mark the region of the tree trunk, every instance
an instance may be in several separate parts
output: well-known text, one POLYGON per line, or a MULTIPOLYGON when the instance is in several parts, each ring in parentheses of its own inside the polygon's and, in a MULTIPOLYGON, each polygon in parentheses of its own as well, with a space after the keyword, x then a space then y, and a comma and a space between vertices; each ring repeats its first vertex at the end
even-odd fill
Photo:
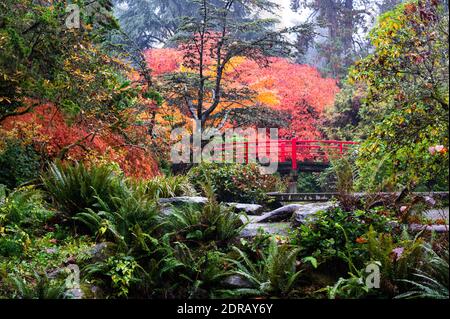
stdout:
POLYGON ((345 0, 344 9, 344 17, 342 35, 342 44, 344 63, 344 67, 349 67, 352 63, 353 41, 354 15, 353 17, 354 9, 353 11, 354 0, 345 0))

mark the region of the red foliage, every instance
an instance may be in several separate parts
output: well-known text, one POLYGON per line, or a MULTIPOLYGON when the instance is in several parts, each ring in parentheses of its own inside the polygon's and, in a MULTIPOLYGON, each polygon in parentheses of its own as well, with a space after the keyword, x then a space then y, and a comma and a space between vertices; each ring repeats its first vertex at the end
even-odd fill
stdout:
POLYGON ((183 56, 182 52, 175 49, 156 49, 154 50, 148 50, 144 53, 147 63, 150 65, 153 75, 157 76, 175 71, 179 68, 183 61, 183 56))
POLYGON ((240 75, 240 82, 254 87, 256 84, 259 90, 268 90, 275 91, 279 101, 278 105, 272 106, 273 108, 289 112, 291 116, 291 120, 281 132, 281 135, 285 137, 297 137, 303 139, 317 139, 321 137, 318 126, 326 108, 333 104, 335 95, 340 91, 336 84, 336 80, 322 77, 316 68, 311 66, 292 63, 289 60, 281 58, 271 58, 271 64, 267 67, 261 67, 255 62, 250 60, 246 60, 235 69, 240 75))
MULTIPOLYGON (((264 96, 267 100, 266 106, 288 112, 291 116, 291 120, 280 132, 281 136, 288 138, 295 137, 302 139, 321 139, 321 134, 319 130, 320 121, 326 108, 333 104, 335 96, 339 91, 336 80, 322 77, 315 67, 293 63, 283 58, 270 58, 269 66, 265 67, 252 60, 244 58, 233 59, 232 66, 226 76, 232 78, 233 86, 247 86, 256 91, 260 96, 259 102, 264 103, 264 96)), ((156 76, 171 72, 180 71, 183 64, 183 50, 171 49, 153 49, 145 53, 150 67, 156 76)))
POLYGON ((101 123, 78 123, 70 126, 60 111, 52 105, 42 105, 23 115, 8 118, 2 123, 2 127, 8 131, 14 132, 20 138, 33 144, 37 150, 49 159, 57 158, 63 149, 72 145, 68 150, 64 158, 67 160, 95 162, 107 162, 114 161, 122 168, 126 175, 136 177, 149 178, 158 174, 158 167, 151 155, 143 149, 126 144, 122 136, 107 129, 100 130, 94 134, 95 128, 101 123))

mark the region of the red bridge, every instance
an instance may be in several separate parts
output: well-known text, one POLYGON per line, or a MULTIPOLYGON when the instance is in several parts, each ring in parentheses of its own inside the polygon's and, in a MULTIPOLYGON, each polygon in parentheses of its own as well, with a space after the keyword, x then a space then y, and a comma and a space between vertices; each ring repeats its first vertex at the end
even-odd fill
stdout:
POLYGON ((329 166, 330 159, 341 157, 351 151, 358 142, 327 140, 302 140, 294 138, 290 140, 282 139, 274 140, 237 142, 225 144, 215 148, 215 152, 220 152, 221 156, 213 158, 213 161, 220 161, 224 160, 223 153, 229 152, 236 161, 242 163, 248 163, 257 162, 257 159, 265 158, 269 158, 271 162, 276 161, 279 163, 279 171, 283 172, 288 171, 320 171, 329 166))

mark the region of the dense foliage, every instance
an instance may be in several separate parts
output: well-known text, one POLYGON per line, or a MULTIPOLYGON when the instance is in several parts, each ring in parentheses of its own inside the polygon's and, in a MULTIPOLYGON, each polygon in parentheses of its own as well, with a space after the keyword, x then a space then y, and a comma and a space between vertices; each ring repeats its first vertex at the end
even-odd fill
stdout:
MULTIPOLYGON (((302 3, 315 11, 321 24, 329 17, 337 24, 326 27, 331 38, 321 44, 327 59, 325 68, 337 78, 358 54, 365 56, 352 66, 344 83, 322 77, 315 67, 294 63, 288 55, 313 38, 309 23, 292 28, 274 30, 274 19, 263 17, 279 7, 269 0, 115 1, 124 10, 118 14, 126 32, 122 31, 114 18, 110 1, 74 1, 80 10, 80 24, 74 28, 66 24, 72 13, 66 11, 69 1, 2 0, 0 10, 0 297, 25 299, 92 298, 124 299, 213 298, 448 298, 448 201, 410 192, 423 189, 448 190, 448 10, 440 0, 411 0, 381 15, 370 34, 371 50, 352 48, 354 29, 363 25, 358 7, 366 1, 290 1, 296 11, 302 3), (297 182, 301 192, 338 191, 338 197, 316 212, 311 204, 299 203, 282 208, 267 193, 287 191, 289 177, 263 174, 257 164, 207 163, 186 166, 189 170, 182 173, 168 163, 171 129, 189 126, 192 119, 199 120, 199 128, 220 132, 228 128, 278 127, 282 137, 308 139, 355 139, 362 143, 348 156, 328 158, 329 168, 320 173, 301 172, 297 182), (142 51, 157 42, 173 47, 142 51), (398 193, 380 194, 379 190, 402 190, 398 193), (442 219, 428 216, 432 214, 444 213, 442 219), (359 189, 367 194, 354 194, 359 189)), ((383 12, 397 2, 382 0, 383 12)))
POLYGON ((267 192, 283 191, 282 181, 276 176, 262 174, 257 165, 225 164, 204 163, 192 169, 189 173, 189 178, 200 192, 204 185, 208 183, 213 187, 220 201, 228 202, 251 203, 262 203, 270 201, 267 192))
POLYGON ((449 144, 448 131, 449 102, 448 87, 448 11, 437 2, 431 1, 406 3, 381 17, 377 27, 370 33, 375 49, 374 53, 358 63, 350 73, 350 79, 363 83, 368 90, 360 113, 366 118, 368 136, 361 148, 361 153, 358 162, 362 169, 361 173, 363 178, 368 180, 371 174, 376 174, 375 169, 380 166, 381 174, 377 176, 378 184, 385 183, 396 189, 397 184, 426 183, 445 185, 448 181, 448 148, 449 144), (442 145, 435 153, 431 148, 442 145), (388 179, 383 181, 380 175, 388 179))
MULTIPOLYGON (((144 128, 138 125, 143 111, 155 104, 154 100, 144 98, 146 88, 139 83, 132 83, 129 79, 134 71, 128 63, 113 56, 105 48, 107 36, 118 28, 105 0, 89 4, 78 3, 81 14, 79 28, 65 26, 71 18, 66 11, 67 2, 59 0, 48 6, 31 1, 2 1, 0 17, 0 47, 2 53, 0 59, 0 138, 0 155, 6 160, 15 150, 23 163, 24 176, 35 177, 25 170, 44 166, 48 159, 99 161, 115 161, 130 175, 143 176, 154 176, 157 169, 148 146, 151 144, 144 128)), ((12 169, 5 165, 2 179, 9 185, 23 180, 13 181, 8 175, 12 169)))
MULTIPOLYGON (((186 0, 115 0, 116 6, 116 15, 123 29, 138 46, 141 49, 148 49, 156 45, 163 44, 170 47, 172 38, 178 31, 183 22, 184 17, 190 17, 198 15, 199 2, 195 2, 186 0)), ((251 21, 251 11, 239 1, 235 1, 232 5, 233 11, 232 10, 233 19, 245 21, 251 21)), ((221 4, 220 0, 212 2, 217 5, 221 4)))
POLYGON ((34 187, 27 187, 9 191, 3 186, 0 190, 0 296, 22 298, 73 298, 81 294, 86 298, 168 298, 245 297, 252 296, 352 298, 369 296, 412 297, 427 293, 427 297, 440 298, 445 294, 445 281, 444 270, 448 268, 448 255, 443 254, 448 247, 448 240, 441 236, 433 241, 434 251, 427 242, 427 237, 419 233, 413 237, 395 226, 398 220, 394 211, 380 209, 345 211, 339 207, 320 212, 291 235, 284 237, 267 235, 262 232, 250 241, 239 237, 247 219, 244 213, 239 214, 216 200, 210 185, 202 188, 208 199, 206 204, 167 207, 158 204, 159 195, 181 196, 193 194, 185 178, 161 177, 145 182, 129 181, 117 168, 99 167, 86 168, 80 164, 71 166, 55 164, 44 178, 46 190, 50 192, 58 210, 47 200, 42 191, 34 187), (364 279, 364 267, 369 263, 380 263, 382 273, 381 290, 367 289, 362 283, 364 279), (66 279, 70 274, 70 266, 80 269, 80 286, 70 287, 66 279), (434 279, 432 287, 428 282, 417 281, 421 272, 434 279), (229 279, 237 275, 245 286, 230 286, 229 279), (313 279, 319 277, 322 287, 313 279), (96 193, 90 197, 85 196, 90 192, 96 193))
MULTIPOLYGON (((315 68, 305 65, 295 64, 284 58, 270 58, 267 65, 263 65, 248 58, 242 57, 237 57, 232 59, 223 76, 224 86, 231 90, 232 97, 221 102, 211 115, 207 123, 208 127, 220 129, 254 127, 280 127, 279 136, 289 138, 295 136, 305 139, 321 138, 322 134, 318 127, 320 120, 333 103, 335 95, 339 90, 334 79, 323 78, 315 68), (237 92, 244 93, 238 98, 237 92)), ((191 89, 185 82, 174 82, 175 76, 188 78, 195 76, 195 72, 188 67, 183 58, 183 49, 154 49, 146 52, 146 59, 156 78, 161 81, 161 85, 169 87, 166 93, 166 102, 158 112, 156 124, 160 133, 167 137, 172 128, 183 126, 192 131, 191 115, 186 105, 176 104, 185 100, 180 93, 191 89)), ((192 95, 192 99, 196 95, 195 90, 192 95)))

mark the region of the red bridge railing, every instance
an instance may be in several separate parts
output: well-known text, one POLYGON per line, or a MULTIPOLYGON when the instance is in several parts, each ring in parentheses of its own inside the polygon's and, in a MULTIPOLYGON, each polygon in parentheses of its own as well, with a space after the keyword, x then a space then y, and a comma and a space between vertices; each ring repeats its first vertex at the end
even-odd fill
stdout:
MULTIPOLYGON (((232 156, 240 162, 245 163, 254 162, 262 157, 269 158, 271 162, 276 161, 280 163, 291 162, 293 171, 298 169, 298 162, 329 162, 331 158, 341 157, 349 152, 358 143, 350 141, 322 140, 302 140, 294 138, 290 140, 285 139, 258 141, 253 141, 235 142, 221 145, 215 148, 215 151, 224 152, 230 152, 232 156)), ((223 160, 222 156, 214 158, 212 160, 223 160)))

